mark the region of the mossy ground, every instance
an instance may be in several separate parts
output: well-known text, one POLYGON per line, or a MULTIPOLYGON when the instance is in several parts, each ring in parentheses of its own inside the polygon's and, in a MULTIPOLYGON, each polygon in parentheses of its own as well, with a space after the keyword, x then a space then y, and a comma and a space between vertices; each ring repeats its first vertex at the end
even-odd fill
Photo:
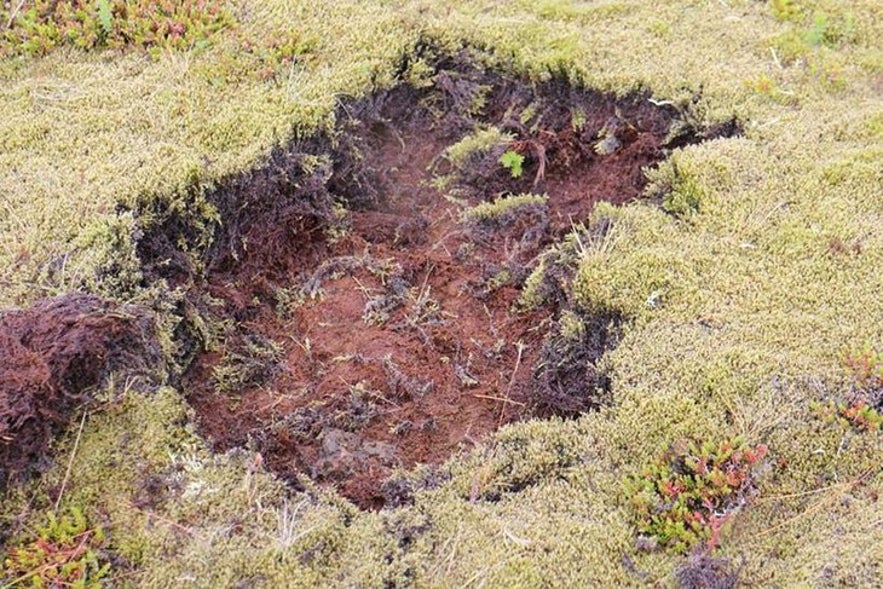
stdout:
POLYGON ((603 239, 583 243, 571 289, 577 312, 613 311, 625 318, 618 347, 603 360, 611 380, 612 406, 574 420, 533 421, 506 427, 492 441, 449 461, 441 473, 412 473, 416 480, 437 477, 406 509, 362 513, 327 490, 290 491, 264 473, 257 457, 245 451, 214 457, 189 428, 186 404, 175 389, 122 379, 108 408, 89 416, 78 444, 76 431, 58 442, 54 466, 27 487, 11 490, 2 506, 7 531, 52 506, 70 464, 62 504, 79 506, 104 528, 116 560, 111 575, 120 586, 596 586, 673 585, 681 556, 639 551, 621 485, 679 437, 720 440, 738 436, 770 447, 771 463, 754 503, 741 512, 723 536, 721 554, 741 565, 740 579, 746 586, 873 586, 883 574, 882 435, 818 420, 808 406, 813 399, 839 396, 849 385, 842 354, 868 345, 883 346, 883 177, 879 163, 883 154, 883 17, 877 2, 799 1, 800 13, 776 14, 768 2, 735 0, 563 2, 299 2, 278 0, 237 4, 243 28, 257 36, 271 32, 315 39, 308 58, 268 82, 228 75, 221 47, 158 56, 59 50, 39 60, 0 60, 0 301, 6 307, 83 288, 124 300, 168 300, 163 284, 143 284, 134 244, 146 226, 163 221, 148 212, 184 209, 210 227, 217 212, 201 196, 224 177, 256 166, 276 145, 326 126, 340 99, 391 86, 399 72, 418 83, 429 83, 415 47, 428 45, 452 54, 466 46, 481 49, 479 59, 536 80, 563 75, 575 83, 622 95, 643 88, 706 124, 738 118, 745 135, 684 148, 653 173, 648 199, 622 208, 598 207, 594 216, 613 223, 603 239))

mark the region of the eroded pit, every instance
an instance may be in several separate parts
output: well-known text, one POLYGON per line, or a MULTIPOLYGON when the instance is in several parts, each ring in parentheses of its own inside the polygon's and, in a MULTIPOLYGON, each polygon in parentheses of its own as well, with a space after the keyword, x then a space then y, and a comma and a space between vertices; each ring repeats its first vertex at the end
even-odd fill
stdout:
POLYGON ((400 86, 340 108, 335 134, 296 142, 255 172, 228 182, 212 196, 224 220, 205 259, 205 272, 196 275, 173 244, 189 238, 184 220, 172 218, 142 241, 139 251, 149 274, 189 286, 188 311, 225 328, 207 347, 198 350, 182 384, 203 432, 219 451, 242 445, 260 454, 266 466, 294 484, 302 474, 334 487, 364 509, 399 503, 384 484, 395 469, 442 462, 451 454, 474 445, 503 424, 535 416, 575 415, 604 403, 608 385, 595 363, 613 343, 621 317, 612 312, 586 318, 573 312, 563 289, 541 306, 528 307, 519 302, 525 282, 541 254, 587 220, 597 200, 622 203, 639 197, 645 184, 643 169, 663 159, 671 148, 728 130, 689 131, 675 109, 655 106, 642 95, 622 100, 572 87, 560 80, 534 85, 472 67, 440 65, 429 87, 400 86))

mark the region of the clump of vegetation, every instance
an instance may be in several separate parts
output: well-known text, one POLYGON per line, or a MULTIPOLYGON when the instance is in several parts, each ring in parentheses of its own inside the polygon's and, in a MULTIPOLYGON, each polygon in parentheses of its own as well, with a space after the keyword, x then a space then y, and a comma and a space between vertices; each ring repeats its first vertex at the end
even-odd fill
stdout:
POLYGON ((231 33, 223 37, 225 50, 209 65, 200 65, 194 70, 216 82, 240 82, 247 79, 272 80, 283 67, 294 63, 298 58, 312 49, 315 40, 279 30, 256 40, 238 28, 238 22, 228 3, 221 0, 163 0, 159 2, 139 0, 38 0, 34 2, 0 2, 0 57, 16 55, 35 57, 43 56, 60 46, 76 47, 85 51, 139 49, 156 58, 164 51, 202 49, 214 44, 222 31, 231 33))
POLYGON ((869 346, 855 353, 847 354, 843 361, 844 366, 849 372, 852 379, 852 385, 845 399, 823 403, 812 403, 811 408, 824 418, 833 421, 839 421, 861 431, 883 431, 883 359, 883 355, 869 346))
POLYGON ((316 39, 289 32, 276 31, 259 39, 255 39, 240 31, 235 31, 231 37, 223 43, 216 59, 209 63, 201 64, 196 69, 205 77, 216 83, 238 83, 246 80, 255 79, 263 81, 270 81, 275 79, 289 67, 299 62, 302 57, 312 51, 316 43, 316 39))
POLYGON ((513 150, 508 150, 503 153, 499 160, 503 167, 508 170, 513 178, 520 178, 523 173, 523 165, 525 158, 523 155, 513 150))
POLYGON ((859 392, 869 396, 874 396, 876 402, 883 402, 883 353, 875 351, 872 347, 867 346, 857 353, 847 354, 843 361, 845 367, 851 372, 854 379, 854 388, 859 392))
POLYGON ((258 335, 246 336, 241 346, 227 351, 219 364, 213 367, 212 374, 215 390, 220 393, 233 393, 251 386, 257 386, 269 380, 280 372, 280 364, 284 357, 284 350, 281 345, 274 341, 258 335))
POLYGON ((71 46, 86 50, 113 48, 137 47, 148 50, 183 49, 207 45, 214 34, 235 24, 235 18, 222 0, 163 0, 159 2, 140 0, 37 0, 29 3, 5 3, 0 8, 0 19, 7 26, 0 37, 0 56, 19 54, 34 56, 43 55, 60 46, 71 46))
POLYGON ((494 126, 480 128, 448 147, 445 151, 446 158, 456 167, 462 167, 468 164, 471 158, 482 155, 490 151, 506 146, 514 140, 514 136, 504 132, 494 126))
POLYGON ((59 517, 50 511, 46 525, 37 528, 35 538, 11 549, 4 560, 3 575, 0 579, 4 586, 56 587, 97 588, 101 586, 100 580, 108 574, 111 565, 102 561, 100 550, 106 538, 101 528, 91 526, 80 509, 73 507, 70 512, 59 517))
POLYGON ((547 195, 522 194, 498 199, 492 202, 483 202, 465 211, 464 216, 466 221, 473 224, 498 225, 509 223, 517 216, 533 212, 545 216, 547 212, 547 203, 548 199, 547 195))
POLYGON ((864 401, 856 401, 849 405, 843 404, 836 405, 837 415, 859 430, 876 431, 883 429, 883 416, 874 408, 870 406, 864 401))
POLYGON ((626 494, 630 505, 634 511, 638 529, 642 536, 641 545, 649 548, 662 547, 676 553, 683 553, 702 542, 708 550, 713 550, 719 546, 722 529, 756 492, 758 478, 761 472, 768 449, 763 443, 751 448, 739 437, 718 443, 681 440, 672 445, 662 456, 644 469, 640 475, 629 478, 626 482, 626 494))
POLYGON ((794 0, 770 0, 770 7, 773 14, 778 20, 785 21, 793 20, 799 17, 802 13, 802 9, 798 2, 794 0))
MULTIPOLYGON (((662 207, 666 212, 679 218, 689 218, 701 210, 702 204, 706 197, 705 191, 699 179, 679 166, 676 161, 672 161, 668 178, 664 178, 662 182, 663 192, 662 207)), ((660 170, 660 174, 666 173, 660 170)))
POLYGON ((772 14, 780 21, 793 25, 775 39, 773 50, 777 60, 786 65, 799 64, 806 66, 807 72, 829 89, 837 89, 843 86, 843 63, 835 57, 835 52, 859 41, 855 20, 851 13, 827 12, 819 10, 812 10, 793 0, 772 0, 771 5, 772 14))

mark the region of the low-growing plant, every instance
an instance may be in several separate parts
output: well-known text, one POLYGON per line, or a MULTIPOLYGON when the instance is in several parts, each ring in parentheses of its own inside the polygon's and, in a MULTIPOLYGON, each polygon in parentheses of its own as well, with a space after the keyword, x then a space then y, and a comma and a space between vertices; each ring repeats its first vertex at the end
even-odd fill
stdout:
POLYGON ((503 132, 495 126, 479 128, 448 147, 445 151, 445 156, 455 168, 461 168, 469 164, 471 160, 498 149, 503 149, 514 140, 514 136, 503 132))
POLYGON ((739 437, 718 443, 683 440, 678 441, 638 475, 627 479, 625 489, 629 504, 633 510, 642 545, 650 547, 661 547, 676 553, 683 553, 702 542, 708 550, 713 550, 720 545, 722 531, 732 518, 755 494, 768 449, 766 445, 749 446, 739 437))
POLYGON ((145 0, 37 0, 27 3, 6 3, 0 6, 0 18, 6 26, 0 35, 0 56, 20 54, 34 56, 44 55, 59 46, 71 46, 86 50, 113 48, 137 47, 153 52, 166 48, 184 49, 206 45, 214 34, 236 24, 235 17, 222 0, 162 0, 158 2, 145 0))
POLYGON ((665 211, 679 218, 686 218, 700 211, 702 203, 706 198, 704 189, 696 178, 690 175, 683 173, 675 166, 674 171, 674 178, 670 190, 663 198, 662 206, 665 211))
POLYGON ((837 413, 840 418, 844 419, 855 428, 868 431, 878 431, 883 429, 883 416, 873 407, 869 405, 864 401, 856 401, 848 405, 844 404, 837 405, 837 413))
POLYGON ((264 81, 271 81, 287 68, 300 61, 302 57, 312 51, 316 43, 315 38, 279 31, 257 39, 253 39, 238 31, 234 36, 230 50, 226 52, 227 64, 221 64, 217 71, 222 71, 225 78, 234 80, 254 78, 264 81))
POLYGON ((37 528, 33 539, 12 548, 4 559, 3 575, 0 579, 4 587, 18 586, 55 588, 68 587, 90 589, 101 587, 101 581, 109 572, 110 564, 102 561, 100 550, 106 538, 101 528, 91 526, 80 509, 74 507, 69 512, 58 517, 50 511, 46 525, 37 528))
POLYGON ((842 399, 823 402, 812 402, 809 408, 828 421, 837 421, 861 431, 883 431, 883 359, 883 355, 868 346, 856 352, 847 354, 843 359, 843 365, 847 370, 852 381, 849 391, 842 399))
POLYGON ((525 193, 516 195, 499 198, 491 202, 483 202, 463 211, 464 220, 473 225, 504 225, 510 223, 518 216, 532 213, 547 214, 547 208, 548 196, 525 193))
POLYGON ((879 392, 883 387, 883 353, 875 351, 871 346, 866 346, 857 352, 847 354, 843 359, 843 364, 850 372, 854 381, 854 386, 857 390, 869 393, 879 392))
POLYGON ((794 0, 770 0, 770 7, 773 14, 779 21, 792 21, 798 19, 803 12, 802 8, 798 2, 794 0))
POLYGON ((499 160, 503 167, 508 170, 513 178, 520 178, 523 173, 523 165, 525 157, 519 153, 513 150, 508 150, 503 153, 499 160))

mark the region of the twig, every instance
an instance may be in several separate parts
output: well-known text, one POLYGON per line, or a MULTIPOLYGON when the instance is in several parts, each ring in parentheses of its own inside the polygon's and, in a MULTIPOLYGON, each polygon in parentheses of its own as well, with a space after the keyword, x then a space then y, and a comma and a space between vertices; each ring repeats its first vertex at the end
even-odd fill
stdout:
POLYGON ((491 400, 517 405, 522 407, 526 406, 525 403, 520 402, 516 401, 506 398, 496 396, 488 395, 473 394, 473 397, 491 400))
POLYGON ((834 492, 830 496, 822 498, 803 512, 785 521, 757 533, 756 537, 765 537, 786 526, 801 519, 812 515, 823 509, 839 496, 857 486, 872 474, 877 468, 873 467, 860 474, 854 479, 848 482, 822 489, 834 491, 839 490, 843 493, 834 492))
POLYGON ((545 177, 545 171, 547 162, 545 146, 538 142, 534 142, 533 146, 536 152, 539 164, 537 172, 532 186, 536 187, 545 177))
POLYGON ((755 502, 756 504, 760 504, 800 497, 812 495, 849 487, 853 483, 847 482, 811 490, 763 497, 758 498, 755 502))
POLYGON ((675 106, 674 102, 670 100, 658 100, 651 98, 650 97, 647 101, 656 106, 675 106))
POLYGON ((86 418, 88 412, 84 407, 83 414, 73 449, 70 456, 60 490, 54 506, 54 512, 57 517, 60 504, 68 481, 71 473, 73 463, 83 431, 86 418))
POLYGON ((510 401, 509 399, 514 382, 522 360, 523 353, 525 346, 523 342, 518 341, 516 345, 517 349, 517 357, 515 365, 507 387, 505 397, 501 405, 498 423, 498 430, 502 425, 506 406, 510 401))
POLYGON ((773 60, 776 65, 780 70, 784 69, 782 64, 776 52, 774 47, 769 47, 773 60))
POLYGON ((189 536, 192 536, 194 533, 192 529, 170 519, 159 514, 154 511, 149 511, 136 505, 132 500, 126 501, 130 507, 146 516, 148 519, 152 518, 172 528, 179 530, 189 536))
POLYGON ((15 19, 25 3, 25 0, 19 0, 17 6, 13 9, 5 26, 4 30, 10 29, 15 19))

